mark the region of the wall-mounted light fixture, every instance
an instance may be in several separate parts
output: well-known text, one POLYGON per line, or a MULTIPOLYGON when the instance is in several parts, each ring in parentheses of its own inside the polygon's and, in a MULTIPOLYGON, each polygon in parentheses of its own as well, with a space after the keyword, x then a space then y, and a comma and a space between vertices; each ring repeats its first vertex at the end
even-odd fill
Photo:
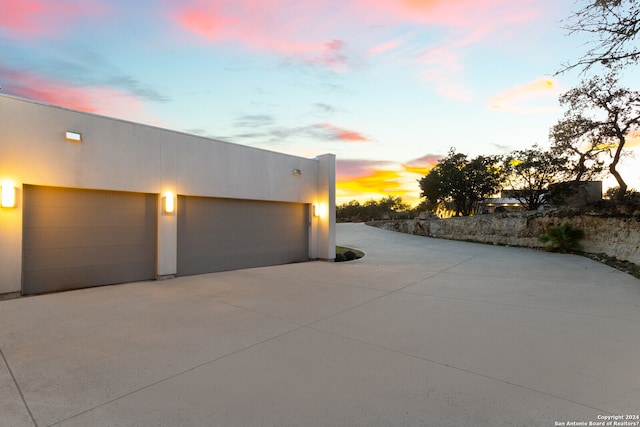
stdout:
POLYGON ((295 176, 301 176, 302 174, 302 173, 301 169, 293 169, 292 175, 293 174, 295 176))
POLYGON ((12 208, 16 207, 16 193, 17 191, 13 184, 9 183, 3 183, 1 186, 1 195, 0 206, 3 208, 12 208))
POLYGON ((65 138, 66 136, 66 140, 73 142, 82 142, 82 134, 77 132, 70 131, 66 131, 65 138))
POLYGON ((327 214, 327 209, 325 204, 323 203, 315 203, 313 206, 313 216, 315 217, 324 218, 327 214))
POLYGON ((163 212, 167 214, 171 214, 175 213, 176 208, 176 204, 175 197, 172 193, 168 192, 162 197, 162 202, 163 212))
POLYGON ((313 206, 313 216, 316 217, 320 217, 320 218, 324 216, 324 205, 320 203, 314 203, 313 206))

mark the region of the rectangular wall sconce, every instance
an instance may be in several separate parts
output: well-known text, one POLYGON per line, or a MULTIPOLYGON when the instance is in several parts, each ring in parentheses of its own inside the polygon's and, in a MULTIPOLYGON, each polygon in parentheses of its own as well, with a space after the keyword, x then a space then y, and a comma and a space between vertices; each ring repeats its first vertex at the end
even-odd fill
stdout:
POLYGON ((292 175, 293 174, 294 176, 298 176, 302 175, 302 173, 300 169, 293 169, 292 175))
POLYGON ((12 208, 16 207, 16 189, 13 185, 7 184, 2 184, 1 189, 1 195, 0 206, 3 208, 12 208))
POLYGON ((66 133, 65 135, 67 140, 73 142, 82 142, 82 134, 77 132, 70 131, 66 131, 66 133))
POLYGON ((324 204, 322 203, 315 203, 317 204, 313 204, 313 216, 315 217, 324 218, 327 212, 326 213, 326 208, 324 204))
POLYGON ((167 214, 171 214, 175 213, 176 205, 175 201, 175 197, 171 194, 167 193, 162 199, 163 212, 167 214))

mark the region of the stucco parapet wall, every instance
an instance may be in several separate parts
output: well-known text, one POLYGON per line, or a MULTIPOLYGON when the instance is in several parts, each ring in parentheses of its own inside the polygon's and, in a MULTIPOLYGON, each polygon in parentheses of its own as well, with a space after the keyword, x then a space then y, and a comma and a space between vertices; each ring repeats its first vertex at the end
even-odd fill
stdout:
POLYGON ((601 253, 640 265, 640 216, 612 217, 585 214, 577 215, 569 215, 559 211, 542 213, 536 212, 490 214, 467 217, 457 217, 445 219, 419 219, 371 222, 368 224, 389 230, 430 237, 479 242, 501 245, 542 248, 543 244, 539 241, 539 237, 550 227, 568 223, 574 228, 584 230, 585 238, 579 242, 583 251, 595 254, 601 253))

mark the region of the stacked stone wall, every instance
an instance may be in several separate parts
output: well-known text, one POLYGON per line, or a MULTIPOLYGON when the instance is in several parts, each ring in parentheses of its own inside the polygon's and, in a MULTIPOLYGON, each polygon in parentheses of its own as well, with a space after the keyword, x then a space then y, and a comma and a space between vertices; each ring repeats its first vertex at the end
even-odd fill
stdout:
POLYGON ((370 224, 384 229, 431 237, 480 242, 501 245, 542 248, 543 244, 539 241, 539 237, 550 227, 568 223, 574 228, 583 230, 586 236, 580 242, 583 252, 598 254, 602 253, 620 260, 625 260, 640 265, 640 216, 612 217, 585 214, 579 215, 567 215, 560 212, 525 212, 523 213, 505 213, 443 219, 418 219, 374 222, 370 224))

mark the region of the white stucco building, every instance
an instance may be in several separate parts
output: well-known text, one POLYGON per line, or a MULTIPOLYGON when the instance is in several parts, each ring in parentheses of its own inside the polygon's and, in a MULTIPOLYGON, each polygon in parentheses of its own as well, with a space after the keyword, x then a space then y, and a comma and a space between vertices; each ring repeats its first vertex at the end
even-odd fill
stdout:
POLYGON ((335 257, 335 155, 327 154, 311 159, 277 153, 49 105, 0 94, 0 184, 3 196, 0 211, 0 294, 19 292, 27 294, 277 264, 335 257))

